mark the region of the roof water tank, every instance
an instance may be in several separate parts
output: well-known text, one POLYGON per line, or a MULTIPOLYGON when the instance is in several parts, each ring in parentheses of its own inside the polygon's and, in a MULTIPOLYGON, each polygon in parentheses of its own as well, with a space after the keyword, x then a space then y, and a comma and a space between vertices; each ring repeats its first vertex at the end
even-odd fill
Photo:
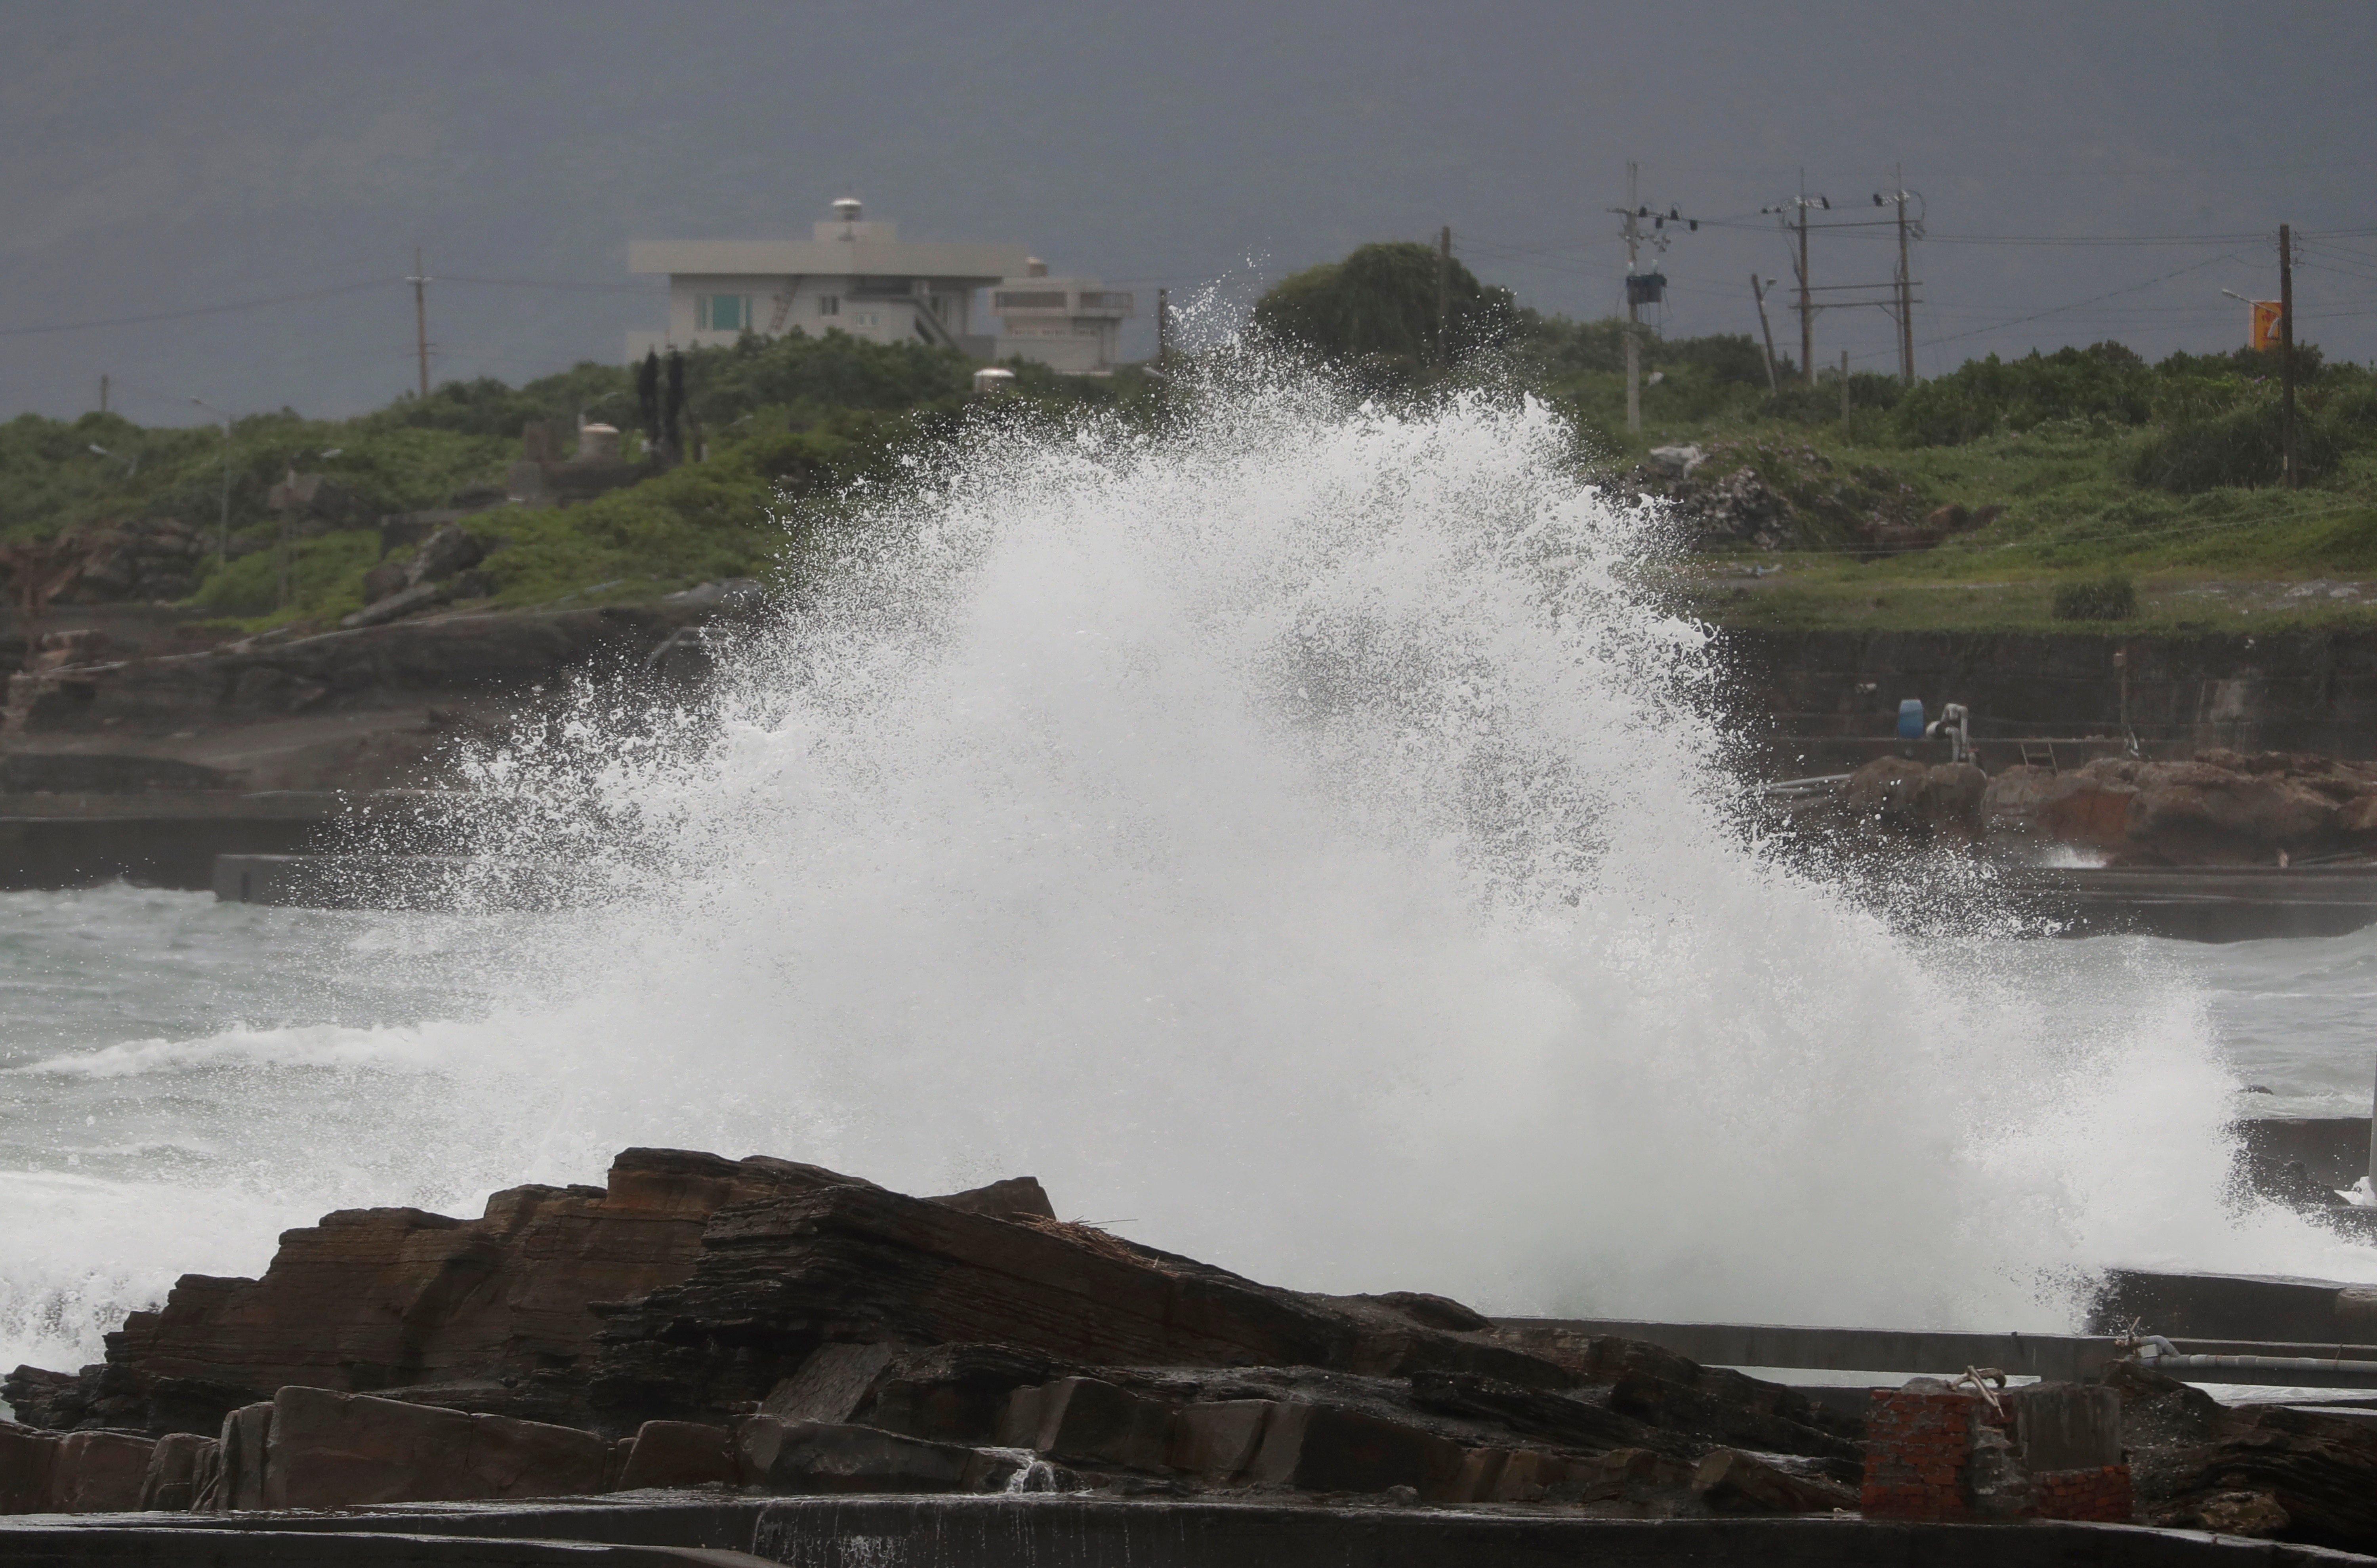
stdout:
POLYGON ((857 222, 863 216, 863 203, 854 197, 845 197, 832 202, 831 207, 835 219, 843 222, 857 222))

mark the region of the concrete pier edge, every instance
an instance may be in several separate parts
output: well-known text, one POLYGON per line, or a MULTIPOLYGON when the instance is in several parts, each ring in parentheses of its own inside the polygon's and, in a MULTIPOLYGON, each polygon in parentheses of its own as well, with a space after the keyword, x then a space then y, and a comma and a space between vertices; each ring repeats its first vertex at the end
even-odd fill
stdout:
POLYGON ((2344 1568, 2377 1559, 2301 1545, 2132 1526, 2064 1523, 1966 1524, 1868 1521, 1855 1515, 1639 1520, 1415 1507, 1284 1505, 1270 1502, 1129 1500, 1058 1493, 998 1496, 856 1496, 733 1501, 708 1521, 682 1504, 603 1503, 564 1509, 532 1503, 427 1506, 310 1515, 137 1516, 26 1516, 0 1523, 0 1559, 18 1568, 106 1563, 113 1568, 324 1568, 354 1562, 378 1568, 582 1564, 587 1568, 745 1568, 758 1561, 795 1568, 1477 1568, 1754 1563, 1769 1568, 2344 1568), (743 1522, 744 1540, 721 1544, 716 1527, 730 1514, 743 1522))

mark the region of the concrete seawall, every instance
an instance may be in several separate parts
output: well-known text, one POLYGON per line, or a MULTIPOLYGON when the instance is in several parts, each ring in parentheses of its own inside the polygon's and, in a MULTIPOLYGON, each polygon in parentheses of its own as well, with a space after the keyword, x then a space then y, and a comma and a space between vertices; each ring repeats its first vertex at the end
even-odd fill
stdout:
POLYGON ((237 1514, 171 1524, 165 1515, 30 1516, 0 1522, 0 1561, 39 1568, 102 1563, 112 1568, 322 1568, 359 1562, 393 1568, 584 1563, 589 1568, 737 1568, 755 1560, 796 1568, 1673 1568, 1716 1563, 1808 1568, 2336 1568, 2377 1560, 2294 1544, 2132 1526, 2037 1521, 2001 1525, 1931 1524, 1822 1516, 1642 1520, 1377 1506, 1319 1507, 1255 1502, 1193 1502, 1041 1494, 989 1497, 860 1496, 739 1502, 720 1509, 739 1515, 728 1532, 678 1506, 646 1509, 628 1500, 575 1509, 528 1504, 362 1511, 334 1515, 237 1514))
POLYGON ((2150 747, 2168 749, 2216 747, 2315 751, 2351 757, 2377 756, 2377 630, 2289 631, 2268 634, 2143 635, 2110 630, 2045 633, 1769 631, 1726 629, 1719 637, 1737 721, 1749 734, 1828 738, 1889 736, 1901 700, 1919 699, 1932 715, 1946 702, 1964 702, 1974 713, 1976 736, 2120 734, 2124 722, 2150 747))

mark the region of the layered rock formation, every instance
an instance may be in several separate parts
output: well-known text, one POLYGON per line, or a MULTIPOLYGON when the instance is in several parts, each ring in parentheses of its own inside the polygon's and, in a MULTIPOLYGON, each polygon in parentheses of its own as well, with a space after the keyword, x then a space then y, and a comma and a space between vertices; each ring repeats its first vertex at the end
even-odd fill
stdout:
POLYGON ((2082 844, 2105 851, 2114 865, 2279 865, 2324 855, 2377 853, 2377 764, 2295 752, 2242 752, 2208 748, 2184 762, 2104 758, 2068 772, 2035 767, 2008 768, 1989 780, 1987 808, 1991 819, 2056 842, 2082 844))
POLYGON ((19 1368, 4 1391, 27 1426, 0 1431, 0 1509, 134 1506, 289 1507, 713 1484, 782 1492, 1085 1486, 1129 1493, 1251 1487, 1462 1502, 1552 1502, 1647 1514, 1845 1506, 1858 1476, 1855 1430, 1786 1390, 1622 1340, 1505 1333, 1457 1303, 1420 1295, 1333 1298, 1292 1293, 1058 1219, 1028 1179, 938 1199, 906 1198, 854 1178, 784 1160, 630 1149, 601 1189, 528 1187, 496 1194, 472 1221, 401 1209, 346 1211, 287 1234, 259 1280, 185 1276, 159 1311, 136 1313, 108 1341, 106 1362, 74 1376, 19 1368))
POLYGON ((2224 1406, 2202 1392, 2132 1361, 2116 1363, 2105 1381, 2120 1394, 2141 1522, 2234 1535, 2283 1538, 2366 1552, 2377 1544, 2377 1429, 2351 1418, 2276 1406, 2224 1406))

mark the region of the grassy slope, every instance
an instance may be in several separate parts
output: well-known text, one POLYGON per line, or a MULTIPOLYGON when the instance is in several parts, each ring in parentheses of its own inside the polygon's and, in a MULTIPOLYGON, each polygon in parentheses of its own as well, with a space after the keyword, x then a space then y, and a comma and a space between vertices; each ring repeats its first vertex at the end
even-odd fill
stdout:
MULTIPOLYGON (((191 603, 244 629, 329 623, 364 604, 363 576, 380 557, 376 516, 446 507, 471 492, 498 491, 528 419, 571 426, 581 413, 634 429, 634 375, 625 367, 588 364, 515 389, 493 381, 451 384, 348 422, 310 421, 288 412, 238 420, 228 441, 218 428, 141 428, 113 414, 59 421, 28 415, 0 425, 0 544, 161 515, 218 539, 228 473, 231 558, 209 568, 191 603), (278 604, 280 518, 267 507, 269 488, 291 469, 323 473, 349 497, 339 517, 314 524, 291 545, 292 602, 278 604)), ((919 346, 878 347, 837 335, 694 352, 687 357, 686 446, 709 455, 578 506, 536 511, 509 506, 473 513, 469 526, 500 545, 483 568, 496 605, 641 599, 708 580, 765 574, 799 551, 806 533, 834 523, 837 493, 858 477, 896 478, 902 449, 971 416, 973 361, 919 346)), ((1151 389, 1136 371, 1091 381, 1019 365, 1016 389, 997 405, 1012 413, 1144 408, 1151 389)))
POLYGON ((2050 613, 2057 586, 2117 571, 2135 581, 2141 608, 2119 628, 2144 632, 2193 632, 2290 626, 2377 626, 2377 431, 2348 441, 2335 470, 2301 490, 2228 485, 2183 495, 2139 485, 2127 475, 2146 428, 2054 420, 1953 445, 1910 445, 1885 410, 1866 405, 1839 419, 1837 385, 1772 401, 1687 375, 1644 391, 1644 431, 1624 435, 1622 382, 1611 375, 1572 374, 1553 387, 1615 469, 1629 468, 1654 446, 1691 443, 1721 448, 1714 471, 1739 465, 1744 449, 1783 452, 1783 460, 1755 464, 1777 487, 1814 493, 1846 482, 1865 502, 1895 481, 1922 510, 1949 503, 2005 509, 1995 521, 1937 548, 1869 558, 1818 525, 1823 548, 1774 552, 1745 547, 1691 557, 1670 574, 1685 605, 1719 624, 1769 628, 1965 629, 2073 629, 2050 613), (1815 474, 1789 457, 1802 450, 1822 455, 1833 472, 1815 474))
MULTIPOLYGON (((1766 393, 1762 358, 1746 337, 1651 343, 1642 434, 1626 437, 1617 324, 1530 319, 1500 374, 1570 412, 1602 467, 1627 470, 1652 446, 1696 441, 1719 451, 1709 473, 1749 463, 1799 509, 1803 548, 1778 554, 1746 548, 1692 557, 1658 571, 1685 604, 1723 624, 1773 628, 2049 628, 2057 585, 2117 570, 2137 582, 2137 631, 2377 622, 2377 377, 2331 365, 2308 395, 2339 462, 2303 491, 2223 485, 2183 495, 2137 483, 2137 453, 2161 431, 2268 403, 2260 366, 2211 357, 2149 367, 2117 350, 1974 364, 1906 397, 1883 377, 1852 377, 1850 414, 1842 418, 1838 383, 1766 393), (1863 559, 1848 543, 1875 516, 1907 521, 1948 502, 2003 508, 1996 521, 1938 549, 1863 559)), ((567 509, 484 511, 472 525, 503 543, 484 569, 497 604, 643 598, 708 579, 765 573, 837 520, 841 489, 861 475, 898 480, 901 449, 977 414, 968 360, 916 346, 876 347, 836 335, 697 352, 687 358, 688 441, 711 456, 567 509)), ((240 420, 228 448, 234 557, 209 574, 195 602, 245 627, 328 622, 363 604, 362 579, 377 556, 376 514, 436 507, 500 482, 527 418, 568 425, 582 413, 634 428, 634 377, 627 367, 588 364, 515 389, 493 381, 451 384, 350 422, 308 421, 288 412, 240 420), (278 606, 269 488, 289 467, 323 471, 352 495, 349 521, 294 545, 293 604, 278 606)), ((171 515, 213 536, 226 465, 223 437, 209 428, 144 430, 114 415, 64 422, 25 417, 0 425, 0 542, 144 516, 171 515)), ((1091 381, 1021 365, 1017 392, 1000 407, 1059 414, 1105 407, 1141 420, 1153 409, 1153 384, 1135 371, 1091 381)))

